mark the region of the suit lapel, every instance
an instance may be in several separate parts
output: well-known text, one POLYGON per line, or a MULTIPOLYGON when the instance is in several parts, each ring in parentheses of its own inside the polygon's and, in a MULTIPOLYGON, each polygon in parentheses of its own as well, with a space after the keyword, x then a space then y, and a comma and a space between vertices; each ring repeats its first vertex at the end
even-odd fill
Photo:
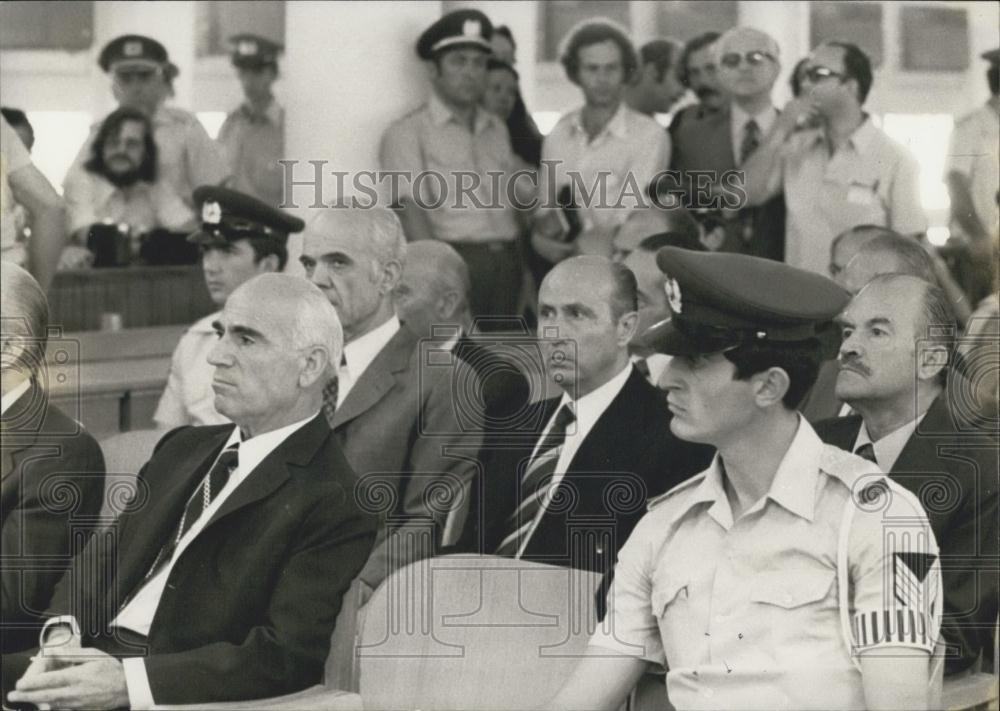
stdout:
POLYGON ((395 383, 395 374, 406 369, 413 350, 415 336, 402 324, 399 330, 372 361, 352 388, 342 404, 335 412, 333 426, 335 430, 370 409, 377 403, 391 390, 395 383))
MULTIPOLYGON (((902 474, 925 471, 930 467, 939 469, 939 455, 937 448, 940 443, 940 439, 926 436, 920 436, 916 430, 909 438, 898 456, 890 472, 902 474)), ((944 395, 939 395, 928 410, 919 428, 927 432, 937 433, 954 432, 954 425, 948 412, 944 395)))
POLYGON ((7 479, 19 466, 24 451, 34 445, 41 430, 45 423, 45 413, 47 409, 47 401, 37 383, 32 382, 31 387, 21 395, 0 420, 0 431, 3 437, 0 449, 0 474, 5 485, 7 479), (34 403, 41 402, 40 406, 34 403))

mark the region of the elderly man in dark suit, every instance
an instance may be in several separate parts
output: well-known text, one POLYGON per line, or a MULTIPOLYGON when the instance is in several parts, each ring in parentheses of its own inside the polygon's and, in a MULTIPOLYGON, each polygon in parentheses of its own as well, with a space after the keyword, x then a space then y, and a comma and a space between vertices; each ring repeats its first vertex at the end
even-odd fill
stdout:
POLYGON ((2 525, 2 603, 0 649, 3 653, 34 647, 42 623, 38 612, 47 608, 52 592, 71 560, 87 542, 102 504, 105 468, 100 447, 81 425, 47 401, 45 361, 49 314, 46 297, 32 275, 7 261, 0 265, 0 302, 2 345, 2 405, 0 445, 0 521, 2 525))
POLYGON ((836 394, 858 413, 816 424, 816 431, 824 441, 868 458, 920 498, 940 546, 944 594, 943 636, 948 645, 945 672, 949 675, 972 667, 981 653, 990 654, 997 610, 998 500, 998 443, 996 432, 981 431, 972 422, 966 381, 955 373, 947 383, 948 365, 954 354, 954 338, 957 328, 946 297, 938 287, 911 275, 888 274, 875 277, 855 296, 839 319, 843 332, 836 394))
POLYGON ((463 361, 437 360, 395 313, 393 295, 402 272, 406 246, 401 224, 395 214, 386 208, 354 209, 325 210, 305 229, 301 261, 310 280, 322 290, 338 312, 344 328, 345 348, 336 370, 336 393, 331 386, 327 394, 327 415, 336 436, 359 477, 359 494, 365 505, 383 515, 386 524, 361 579, 374 586, 402 565, 431 555, 439 542, 448 514, 472 468, 482 441, 482 407, 467 393, 477 391, 476 376, 463 361))
MULTIPOLYGON (((764 33, 748 27, 736 27, 723 34, 713 45, 720 85, 730 100, 718 111, 703 113, 684 121, 673 130, 674 149, 672 168, 682 172, 689 191, 688 200, 694 201, 695 188, 688 184, 690 171, 713 171, 715 181, 722 181, 725 172, 737 170, 759 146, 776 120, 778 113, 771 100, 771 91, 780 71, 778 42, 764 33)), ((785 206, 779 195, 760 207, 726 211, 727 237, 720 250, 745 253, 779 260, 783 259, 785 206)), ((707 207, 690 202, 689 207, 707 207)))
MULTIPOLYGON (((340 359, 342 336, 336 313, 319 290, 297 276, 266 274, 246 282, 231 295, 215 325, 220 339, 208 357, 215 367, 216 407, 236 425, 182 428, 167 433, 139 475, 137 497, 114 530, 113 541, 96 537, 58 588, 50 612, 78 618, 83 639, 74 634, 73 618, 55 617, 43 634, 46 646, 7 696, 9 702, 53 705, 62 708, 148 708, 155 704, 194 704, 265 697, 292 692, 321 682, 332 629, 345 592, 369 555, 375 536, 375 519, 360 510, 354 496, 355 475, 320 411, 329 363, 340 359), (70 642, 57 647, 52 639, 64 639, 67 623, 70 642), (104 590, 101 581, 114 581, 104 590)), ((4 685, 17 679, 26 659, 4 657, 4 685)))
POLYGON ((626 267, 597 256, 574 257, 555 266, 543 282, 539 294, 539 335, 547 373, 563 392, 561 396, 537 403, 533 411, 536 424, 533 436, 514 439, 487 455, 480 499, 463 538, 461 550, 500 555, 609 573, 617 553, 645 509, 646 498, 664 492, 709 463, 710 449, 682 442, 669 431, 670 414, 664 398, 630 362, 628 348, 638 321, 635 277, 626 267))

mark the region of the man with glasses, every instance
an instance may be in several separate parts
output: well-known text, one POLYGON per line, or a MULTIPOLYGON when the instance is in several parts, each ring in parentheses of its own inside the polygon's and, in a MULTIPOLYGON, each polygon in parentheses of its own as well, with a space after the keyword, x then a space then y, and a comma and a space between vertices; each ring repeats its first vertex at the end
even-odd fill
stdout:
POLYGON ((787 263, 819 273, 826 272, 830 244, 837 234, 857 224, 883 225, 901 234, 916 234, 926 230, 926 220, 918 195, 919 166, 906 150, 873 124, 863 107, 873 80, 869 58, 855 45, 842 42, 828 42, 816 47, 802 69, 802 95, 789 102, 765 140, 744 165, 748 203, 757 206, 783 192, 787 208, 785 256, 787 263))
MULTIPOLYGON (((688 120, 676 130, 677 145, 674 168, 683 171, 712 171, 714 183, 722 182, 724 174, 743 166, 775 124, 779 114, 771 99, 772 89, 780 71, 779 48, 776 40, 761 31, 747 27, 736 27, 723 34, 713 45, 719 85, 729 100, 720 110, 688 120)), ((726 224, 726 237, 721 247, 722 251, 747 253, 779 260, 783 258, 785 206, 780 196, 775 196, 759 207, 727 212, 722 216, 726 224)), ((694 186, 686 179, 689 200, 693 200, 694 186)))
MULTIPOLYGON (((229 176, 229 170, 220 147, 212 140, 194 114, 176 107, 163 105, 168 93, 167 79, 168 53, 164 46, 154 39, 140 35, 123 35, 108 43, 99 55, 98 64, 112 79, 112 90, 119 106, 136 109, 148 116, 153 126, 155 144, 158 150, 159 180, 168 184, 174 194, 181 196, 189 208, 196 209, 191 198, 195 186, 220 184, 229 176)), ((102 122, 97 122, 81 148, 64 181, 64 189, 75 181, 86 181, 85 164, 92 156, 92 147, 102 122)))

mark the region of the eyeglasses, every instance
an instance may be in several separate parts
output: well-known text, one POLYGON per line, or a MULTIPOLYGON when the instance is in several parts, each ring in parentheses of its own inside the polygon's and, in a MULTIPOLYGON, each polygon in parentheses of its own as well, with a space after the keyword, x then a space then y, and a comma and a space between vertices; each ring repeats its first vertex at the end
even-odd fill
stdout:
POLYGON ((824 79, 832 77, 842 78, 846 77, 843 73, 835 71, 825 66, 813 66, 801 70, 801 76, 813 83, 818 83, 824 79))
POLYGON ((752 51, 741 55, 738 53, 725 53, 720 59, 720 63, 727 68, 738 68, 744 59, 749 66, 758 66, 764 63, 765 59, 775 61, 774 56, 766 52, 756 51, 752 51))

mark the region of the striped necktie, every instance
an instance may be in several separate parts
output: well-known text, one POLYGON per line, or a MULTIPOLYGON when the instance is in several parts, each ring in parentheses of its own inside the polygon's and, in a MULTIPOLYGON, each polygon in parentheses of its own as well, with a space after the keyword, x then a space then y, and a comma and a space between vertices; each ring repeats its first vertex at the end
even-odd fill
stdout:
POLYGON ((506 525, 507 534, 496 550, 496 555, 515 558, 529 534, 534 520, 541 509, 546 496, 551 488, 552 480, 565 439, 568 426, 576 420, 569 403, 562 405, 551 428, 538 445, 535 455, 527 467, 521 481, 521 503, 508 519, 506 525))
POLYGON ((740 149, 740 164, 742 165, 749 157, 760 145, 760 130, 758 125, 755 120, 751 119, 744 124, 743 133, 740 149))
MULTIPOLYGON (((337 408, 339 392, 339 382, 340 378, 339 374, 327 381, 323 388, 322 393, 323 402, 322 409, 324 416, 332 430, 334 426, 334 418, 337 408)), ((342 354, 338 373, 346 367, 346 357, 342 354)))
POLYGON ((192 494, 185 506, 184 511, 175 532, 160 551, 146 578, 149 579, 155 576, 164 565, 172 559, 177 546, 183 537, 215 499, 228 482, 232 473, 238 466, 238 450, 239 442, 235 442, 224 450, 196 490, 192 494))

